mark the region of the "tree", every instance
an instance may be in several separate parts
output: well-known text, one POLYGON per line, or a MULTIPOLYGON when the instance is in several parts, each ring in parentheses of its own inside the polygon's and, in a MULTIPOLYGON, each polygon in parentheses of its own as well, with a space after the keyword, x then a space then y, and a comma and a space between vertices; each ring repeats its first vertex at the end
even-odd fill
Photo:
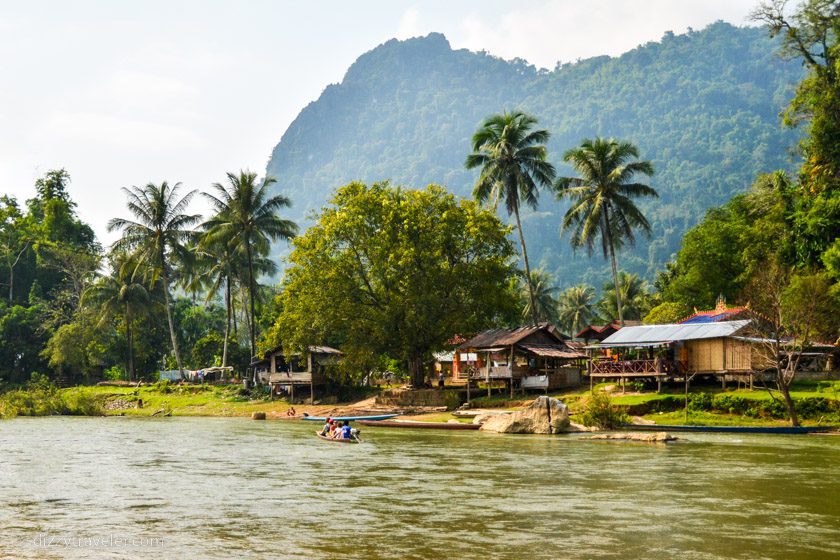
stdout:
POLYGON ((762 342, 759 354, 767 369, 773 372, 776 388, 782 396, 792 427, 799 424, 793 400, 790 394, 790 387, 795 378, 803 352, 814 339, 820 336, 834 338, 839 334, 836 318, 840 311, 840 303, 831 288, 831 283, 826 273, 795 273, 793 269, 773 259, 757 270, 750 281, 751 305, 758 315, 752 326, 754 333, 762 342))
POLYGON ((445 347, 454 334, 475 332, 508 321, 516 312, 516 294, 507 289, 515 271, 509 261, 514 253, 507 236, 510 231, 493 213, 480 209, 475 202, 458 199, 441 187, 432 185, 423 190, 406 190, 383 183, 368 185, 352 183, 338 189, 329 206, 323 208, 315 225, 294 241, 281 296, 281 312, 272 329, 275 338, 264 341, 267 346, 281 342, 288 353, 304 353, 309 345, 332 343, 360 364, 356 374, 362 375, 383 355, 402 360, 411 374, 412 383, 417 387, 424 383, 423 363, 430 359, 432 351, 445 347))
POLYGON ((14 301, 14 272, 24 254, 30 247, 33 240, 26 221, 15 199, 4 194, 0 199, 0 248, 0 254, 8 271, 8 301, 11 306, 14 301))
POLYGON ((624 318, 632 320, 639 320, 649 311, 651 299, 647 282, 634 273, 628 273, 620 270, 618 274, 620 288, 617 291, 615 285, 611 282, 606 283, 603 288, 601 300, 599 301, 598 306, 604 318, 608 321, 614 320, 618 315, 618 305, 617 294, 620 294, 624 318))
POLYGON ((561 293, 558 303, 558 315, 560 326, 564 331, 574 337, 578 333, 587 325, 592 323, 597 316, 594 309, 595 297, 595 289, 590 286, 581 284, 567 288, 561 293))
POLYGON ((550 186, 556 174, 554 167, 546 160, 546 143, 550 136, 546 129, 531 130, 538 121, 534 117, 519 110, 491 116, 485 120, 472 138, 473 153, 467 155, 466 164, 467 169, 482 168, 473 192, 474 197, 482 204, 492 199, 494 206, 503 199, 508 215, 515 215, 528 287, 532 319, 535 324, 539 322, 538 309, 520 216, 520 208, 523 203, 533 209, 537 209, 539 188, 550 186))
POLYGON ((179 349, 172 312, 170 288, 173 262, 186 257, 186 245, 194 234, 190 228, 199 221, 199 216, 185 213, 196 191, 192 190, 179 199, 180 183, 171 186, 165 181, 158 185, 150 183, 143 187, 122 188, 128 199, 128 210, 136 217, 134 221, 121 218, 114 218, 108 222, 108 231, 123 231, 122 237, 112 245, 114 250, 132 253, 137 264, 131 274, 145 274, 152 286, 159 278, 162 282, 165 307, 172 347, 179 371, 183 372, 183 364, 179 349))
POLYGON ((635 228, 649 235, 651 230, 649 222, 631 199, 641 196, 659 197, 655 189, 647 185, 633 181, 638 174, 652 176, 655 170, 649 161, 638 161, 639 151, 633 144, 613 139, 584 140, 580 147, 568 150, 563 159, 577 171, 580 177, 560 177, 555 184, 559 197, 572 199, 572 203, 563 220, 562 231, 572 230, 571 245, 576 248, 585 246, 591 256, 596 238, 600 237, 604 257, 610 259, 619 322, 623 325, 624 318, 615 250, 626 242, 632 246, 635 242, 635 228))
POLYGON ((151 295, 144 285, 137 278, 134 272, 136 266, 128 255, 116 252, 112 257, 110 274, 101 278, 87 289, 83 297, 83 303, 87 306, 98 310, 98 327, 102 327, 107 322, 118 317, 122 319, 125 330, 127 353, 126 370, 129 380, 135 380, 134 340, 133 329, 135 320, 147 314, 151 303, 151 295))
POLYGON ((669 324, 676 323, 691 314, 690 308, 681 303, 675 302, 662 302, 651 309, 644 317, 643 322, 646 324, 669 324))
POLYGON ((291 240, 297 233, 298 227, 293 221, 282 219, 277 212, 292 205, 287 197, 281 195, 269 196, 268 188, 277 181, 273 177, 267 176, 258 184, 256 173, 242 171, 238 174, 227 173, 228 186, 217 183, 213 185, 216 195, 204 193, 215 209, 216 215, 202 225, 206 231, 205 238, 211 242, 219 242, 228 244, 230 249, 245 254, 248 273, 247 286, 250 308, 249 332, 252 357, 256 354, 256 312, 255 308, 256 284, 254 261, 258 257, 267 255, 270 249, 270 242, 280 240, 291 240))
POLYGON ((552 276, 546 271, 542 269, 537 269, 531 272, 531 281, 523 286, 525 304, 523 307, 522 315, 524 319, 536 317, 537 322, 548 322, 554 324, 557 320, 557 300, 555 294, 558 289, 554 284, 552 276), (531 308, 532 301, 535 306, 535 310, 531 308), (532 293, 533 299, 530 298, 532 293))

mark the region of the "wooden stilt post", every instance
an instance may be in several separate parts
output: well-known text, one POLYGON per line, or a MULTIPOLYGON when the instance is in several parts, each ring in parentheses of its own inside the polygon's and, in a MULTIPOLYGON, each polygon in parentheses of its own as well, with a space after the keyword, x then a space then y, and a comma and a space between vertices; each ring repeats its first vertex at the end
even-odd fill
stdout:
POLYGON ((513 376, 514 368, 514 347, 515 346, 511 345, 509 361, 510 379, 510 398, 513 399, 514 394, 514 374, 513 376))

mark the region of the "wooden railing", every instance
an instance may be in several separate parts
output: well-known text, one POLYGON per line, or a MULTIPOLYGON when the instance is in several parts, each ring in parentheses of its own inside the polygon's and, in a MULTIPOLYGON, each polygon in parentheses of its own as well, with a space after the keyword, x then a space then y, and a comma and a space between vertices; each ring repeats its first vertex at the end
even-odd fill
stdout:
POLYGON ((617 361, 606 358, 595 358, 590 363, 589 373, 594 376, 635 376, 680 375, 687 370, 687 364, 683 362, 663 359, 629 360, 621 360, 617 361))
POLYGON ((658 360, 622 360, 616 361, 608 359, 596 359, 591 362, 590 374, 595 375, 643 375, 645 374, 658 375, 666 374, 664 361, 658 360))

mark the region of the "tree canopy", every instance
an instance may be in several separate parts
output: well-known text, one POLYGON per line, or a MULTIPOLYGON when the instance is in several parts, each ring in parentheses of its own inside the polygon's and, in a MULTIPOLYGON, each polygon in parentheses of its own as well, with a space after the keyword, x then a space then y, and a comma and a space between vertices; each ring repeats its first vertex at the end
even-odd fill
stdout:
POLYGON ((515 254, 507 236, 509 229, 492 213, 467 200, 460 200, 439 186, 431 185, 422 190, 411 190, 380 183, 370 185, 354 182, 338 189, 329 204, 321 210, 315 225, 295 240, 282 290, 282 310, 264 343, 267 347, 281 342, 288 353, 305 352, 309 345, 337 344, 361 373, 383 355, 403 361, 411 372, 414 385, 423 384, 422 363, 457 334, 474 332, 515 317, 517 296, 509 288, 514 271, 510 258, 515 254))

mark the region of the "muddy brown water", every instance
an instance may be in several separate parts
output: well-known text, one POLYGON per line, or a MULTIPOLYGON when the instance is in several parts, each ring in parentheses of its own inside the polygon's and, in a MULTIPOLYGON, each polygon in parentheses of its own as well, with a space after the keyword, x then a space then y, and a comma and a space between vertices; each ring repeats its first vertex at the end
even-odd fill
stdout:
POLYGON ((57 418, 0 420, 0 558, 294 558, 415 559, 427 558, 594 559, 840 559, 840 437, 685 434, 686 441, 665 445, 589 441, 580 436, 510 436, 479 433, 363 428, 364 445, 336 445, 314 438, 314 423, 210 418, 57 418))

